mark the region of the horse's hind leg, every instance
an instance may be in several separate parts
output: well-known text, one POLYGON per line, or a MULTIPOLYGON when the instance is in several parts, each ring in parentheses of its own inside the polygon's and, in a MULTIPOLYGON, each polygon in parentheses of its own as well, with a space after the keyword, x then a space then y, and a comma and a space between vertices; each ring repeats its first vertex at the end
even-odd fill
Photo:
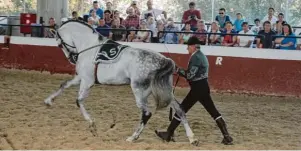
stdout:
MULTIPOLYGON (((182 110, 178 102, 177 103, 176 100, 172 101, 171 105, 172 107, 176 112, 175 114, 176 114, 181 118, 177 120, 182 121, 183 124, 186 131, 186 134, 191 144, 196 146, 200 143, 199 142, 198 140, 194 138, 194 134, 191 129, 188 123, 185 112, 182 110)), ((173 117, 176 118, 176 116, 173 117)))
POLYGON ((141 109, 142 113, 141 121, 140 121, 139 125, 135 131, 132 135, 133 136, 128 137, 126 141, 131 142, 138 139, 143 130, 147 123, 150 118, 151 118, 152 114, 149 109, 147 105, 148 103, 147 99, 150 94, 151 94, 151 90, 149 86, 147 85, 141 86, 143 85, 137 84, 131 84, 132 89, 136 100, 136 103, 139 109, 141 109))
POLYGON ((55 92, 52 94, 46 99, 44 101, 45 104, 51 106, 54 99, 60 95, 63 91, 63 90, 68 88, 74 85, 78 85, 80 82, 80 78, 79 76, 75 76, 72 80, 66 81, 65 82, 61 84, 60 88, 55 92))

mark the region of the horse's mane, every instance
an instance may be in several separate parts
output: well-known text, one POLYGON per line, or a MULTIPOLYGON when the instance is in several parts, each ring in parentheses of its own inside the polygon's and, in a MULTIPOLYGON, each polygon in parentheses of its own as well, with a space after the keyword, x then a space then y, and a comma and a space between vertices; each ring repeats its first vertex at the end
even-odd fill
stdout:
POLYGON ((98 40, 102 41, 103 39, 104 41, 104 36, 97 32, 92 26, 85 22, 80 20, 69 20, 61 24, 60 28, 67 24, 72 22, 79 23, 88 27, 92 30, 93 33, 98 33, 99 37, 98 35, 98 40))

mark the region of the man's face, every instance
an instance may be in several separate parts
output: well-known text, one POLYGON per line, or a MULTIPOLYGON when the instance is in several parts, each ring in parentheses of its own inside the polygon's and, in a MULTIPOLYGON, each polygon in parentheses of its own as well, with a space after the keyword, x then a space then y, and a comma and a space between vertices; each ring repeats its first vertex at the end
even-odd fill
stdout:
POLYGON ((201 29, 205 29, 205 24, 202 22, 198 22, 197 27, 198 25, 198 29, 203 30, 201 29))
POLYGON ((54 19, 50 19, 49 21, 49 25, 52 26, 56 25, 55 24, 55 23, 54 19))
POLYGON ((225 13, 222 9, 221 11, 220 9, 219 14, 221 17, 224 17, 225 13))
POLYGON ((96 10, 98 7, 98 3, 94 3, 93 6, 96 10))
POLYGON ((274 15, 274 11, 271 9, 269 9, 268 13, 270 16, 274 15))
POLYGON ((104 19, 100 19, 99 21, 99 25, 104 26, 105 24, 105 23, 104 19))
POLYGON ((114 25, 118 27, 120 26, 120 19, 114 19, 114 25))
POLYGON ((195 5, 193 4, 189 4, 189 8, 192 10, 196 9, 195 8, 195 5))
POLYGON ((110 18, 111 16, 112 15, 108 12, 107 12, 103 15, 105 15, 105 18, 110 18))
POLYGON ((190 54, 191 54, 195 51, 196 47, 195 45, 189 45, 188 44, 187 49, 189 53, 190 54))
POLYGON ((106 5, 107 9, 111 9, 112 7, 112 3, 111 2, 107 2, 106 5))
POLYGON ((134 13, 134 9, 130 8, 132 9, 129 9, 129 13, 128 11, 129 15, 130 16, 136 15, 134 13))
POLYGON ((246 31, 250 30, 249 29, 248 24, 244 24, 243 26, 243 30, 246 31))
POLYGON ((267 23, 264 25, 265 30, 270 30, 271 28, 271 24, 267 23))
POLYGON ((150 10, 152 7, 152 2, 150 1, 147 2, 147 6, 150 10))

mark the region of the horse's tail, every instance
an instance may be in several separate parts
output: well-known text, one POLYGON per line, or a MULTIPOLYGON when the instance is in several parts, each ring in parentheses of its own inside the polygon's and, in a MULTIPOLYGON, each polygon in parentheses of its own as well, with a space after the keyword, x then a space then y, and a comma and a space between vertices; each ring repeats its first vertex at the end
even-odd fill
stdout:
POLYGON ((171 102, 174 97, 172 91, 172 87, 173 81, 172 75, 175 69, 175 64, 172 59, 166 58, 168 59, 164 59, 164 65, 159 69, 155 71, 153 80, 151 82, 151 87, 152 93, 154 97, 157 109, 161 109, 167 107, 171 102))

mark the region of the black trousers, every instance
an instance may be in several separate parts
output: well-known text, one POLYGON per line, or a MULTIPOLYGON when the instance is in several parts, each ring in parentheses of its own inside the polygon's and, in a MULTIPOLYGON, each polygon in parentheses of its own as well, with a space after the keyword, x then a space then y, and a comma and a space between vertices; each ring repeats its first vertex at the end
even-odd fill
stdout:
MULTIPOLYGON (((191 88, 191 89, 188 94, 180 105, 181 107, 184 111, 186 114, 195 104, 195 103, 199 101, 204 107, 209 114, 210 114, 213 119, 215 119, 221 116, 221 115, 216 108, 213 102, 210 94, 210 90, 208 82, 208 79, 204 79, 202 80, 191 82, 189 83, 191 88)), ((169 133, 173 133, 180 123, 181 122, 174 118, 173 119, 168 129, 169 133)), ((179 118, 176 114, 175 116, 178 118, 179 118)))

